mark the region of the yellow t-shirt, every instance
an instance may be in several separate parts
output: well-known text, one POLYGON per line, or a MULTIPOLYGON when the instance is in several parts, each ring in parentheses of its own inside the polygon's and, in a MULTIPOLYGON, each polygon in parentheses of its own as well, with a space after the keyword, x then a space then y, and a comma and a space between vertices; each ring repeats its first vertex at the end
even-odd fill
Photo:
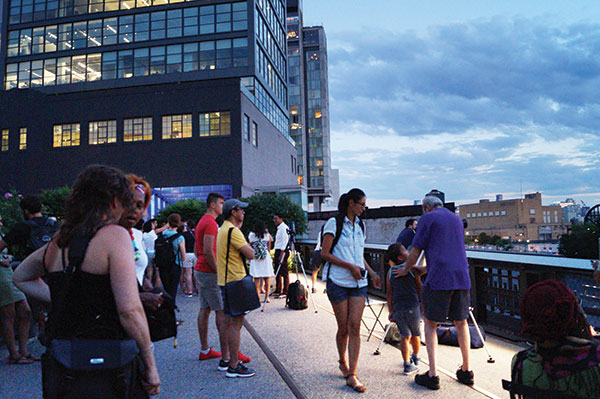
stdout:
POLYGON ((239 248, 248 244, 241 230, 237 228, 229 221, 225 221, 219 230, 217 237, 217 265, 218 285, 223 286, 226 284, 225 279, 226 266, 227 244, 228 233, 231 227, 235 229, 232 231, 227 276, 227 282, 237 281, 242 279, 247 275, 245 266, 240 255, 239 248))

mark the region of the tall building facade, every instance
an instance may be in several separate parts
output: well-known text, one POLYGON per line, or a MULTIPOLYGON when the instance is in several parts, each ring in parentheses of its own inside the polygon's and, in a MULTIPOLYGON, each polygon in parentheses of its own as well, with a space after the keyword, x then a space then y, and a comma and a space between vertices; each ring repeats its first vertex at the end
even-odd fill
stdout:
POLYGON ((330 143, 327 41, 323 26, 303 27, 302 2, 298 0, 288 0, 287 36, 288 46, 288 83, 289 89, 290 135, 295 141, 298 157, 298 183, 308 187, 309 210, 320 211, 324 202, 332 197, 334 190, 339 192, 339 188, 332 188, 332 177, 330 143))
POLYGON ((491 236, 496 235, 516 242, 545 241, 559 239, 561 235, 567 233, 569 224, 563 222, 560 208, 555 206, 543 206, 541 193, 526 194, 523 198, 506 200, 500 199, 492 202, 483 198, 479 203, 460 205, 459 209, 460 217, 468 221, 468 226, 465 230, 466 234, 474 236, 484 233, 491 236))
POLYGON ((2 90, 0 94, 1 168, 12 172, 0 174, 0 189, 16 188, 27 192, 70 183, 82 168, 91 163, 109 164, 146 177, 153 186, 160 200, 169 202, 188 197, 203 197, 210 191, 218 191, 228 196, 249 196, 268 187, 276 187, 281 192, 297 190, 297 151, 289 134, 286 38, 286 3, 282 0, 223 1, 219 0, 3 0, 0 69, 3 73, 2 90))

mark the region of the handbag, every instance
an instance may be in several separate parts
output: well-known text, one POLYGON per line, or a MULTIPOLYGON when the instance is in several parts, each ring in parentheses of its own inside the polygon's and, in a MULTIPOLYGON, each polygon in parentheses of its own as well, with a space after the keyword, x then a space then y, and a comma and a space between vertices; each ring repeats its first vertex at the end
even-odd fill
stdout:
MULTIPOLYGON (((96 398, 111 399, 123 399, 148 397, 141 385, 141 374, 143 366, 135 339, 80 339, 74 338, 60 339, 50 337, 51 341, 47 350, 42 357, 42 382, 44 399, 96 398)), ((61 295, 55 301, 56 311, 62 314, 66 309, 66 295, 71 290, 74 276, 81 272, 80 267, 91 238, 76 232, 69 246, 69 265, 64 268, 61 295)))
MULTIPOLYGON (((254 284, 246 269, 246 276, 242 279, 237 281, 227 282, 229 256, 231 236, 234 229, 233 227, 228 230, 226 261, 225 288, 225 296, 226 302, 224 305, 228 307, 228 312, 231 316, 235 317, 247 314, 249 311, 254 310, 260 307, 260 301, 254 284)), ((242 256, 244 267, 246 267, 245 260, 242 256)))
POLYGON ((156 293, 161 293, 164 301, 158 309, 154 310, 148 308, 144 308, 149 328, 152 343, 168 338, 175 337, 174 344, 177 347, 177 323, 175 314, 175 310, 177 307, 173 299, 163 288, 156 287, 149 292, 156 293))

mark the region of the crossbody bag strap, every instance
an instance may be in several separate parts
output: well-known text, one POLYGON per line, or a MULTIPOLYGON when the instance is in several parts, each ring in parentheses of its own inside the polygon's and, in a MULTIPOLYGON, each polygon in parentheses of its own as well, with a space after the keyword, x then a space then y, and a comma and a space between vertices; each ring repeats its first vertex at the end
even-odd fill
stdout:
POLYGON ((224 280, 225 285, 227 284, 228 270, 228 265, 230 248, 231 238, 232 233, 234 229, 234 227, 231 227, 228 231, 227 245, 226 256, 226 269, 225 282, 224 280))

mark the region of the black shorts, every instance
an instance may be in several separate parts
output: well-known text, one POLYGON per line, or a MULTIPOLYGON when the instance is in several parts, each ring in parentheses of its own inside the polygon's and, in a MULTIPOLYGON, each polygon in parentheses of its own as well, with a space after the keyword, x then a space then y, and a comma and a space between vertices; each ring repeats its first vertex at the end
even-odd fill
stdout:
POLYGON ((427 287, 423 287, 422 298, 425 318, 431 321, 440 322, 445 322, 447 318, 452 321, 457 321, 466 320, 469 314, 470 298, 470 290, 432 290, 427 287))

